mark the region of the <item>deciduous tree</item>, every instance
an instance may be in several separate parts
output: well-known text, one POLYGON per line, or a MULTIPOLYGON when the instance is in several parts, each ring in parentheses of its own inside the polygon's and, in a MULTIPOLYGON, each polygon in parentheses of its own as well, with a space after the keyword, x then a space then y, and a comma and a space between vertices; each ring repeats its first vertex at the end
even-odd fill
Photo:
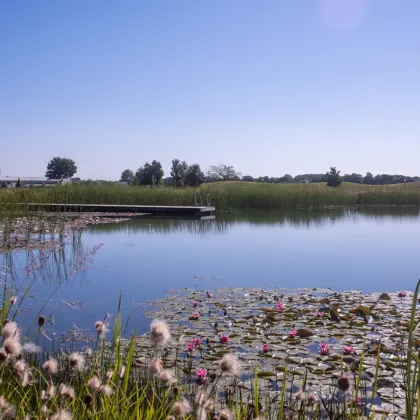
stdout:
POLYGON ((58 180, 61 182, 65 179, 73 177, 77 171, 77 167, 72 159, 55 157, 49 162, 45 176, 49 179, 52 180, 58 180))
POLYGON ((132 170, 128 169, 127 169, 122 172, 120 180, 122 182, 126 182, 130 184, 131 184, 133 180, 135 175, 134 174, 132 170))
POLYGON ((140 167, 136 172, 135 176, 137 180, 140 185, 158 185, 161 181, 164 175, 164 171, 163 171, 161 163, 155 160, 150 163, 146 162, 144 166, 140 167))

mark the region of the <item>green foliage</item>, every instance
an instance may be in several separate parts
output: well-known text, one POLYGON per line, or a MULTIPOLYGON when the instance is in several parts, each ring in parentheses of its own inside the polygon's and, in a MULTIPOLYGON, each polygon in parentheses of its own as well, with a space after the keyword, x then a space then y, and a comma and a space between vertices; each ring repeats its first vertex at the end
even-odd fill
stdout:
POLYGON ((204 182, 205 178, 204 174, 201 170, 200 165, 196 164, 193 164, 188 167, 185 177, 185 185, 190 186, 196 187, 200 185, 204 182))
MULTIPOLYGON (((330 188, 323 184, 268 184, 237 182, 221 182, 212 184, 204 183, 198 188, 202 197, 209 195, 211 205, 216 207, 217 211, 245 210, 250 209, 272 210, 283 209, 319 209, 334 206, 369 206, 420 205, 420 183, 411 183, 406 185, 406 191, 403 185, 379 186, 370 186, 359 184, 343 183, 340 187, 330 188)), ((95 182, 83 184, 65 184, 47 188, 0 190, 0 212, 6 211, 5 202, 8 209, 21 203, 71 203, 104 204, 182 205, 195 205, 196 187, 177 188, 160 186, 153 188, 136 185, 128 188, 112 183, 99 185, 95 182)), ((18 206, 23 212, 28 210, 23 206, 18 206)))
POLYGON ((129 183, 130 185, 135 177, 134 172, 129 169, 127 169, 123 171, 120 178, 120 181, 129 183))
POLYGON ((58 180, 62 181, 69 178, 73 177, 77 171, 77 167, 74 161, 70 159, 66 158, 55 157, 48 163, 47 170, 45 176, 50 180, 58 180))
POLYGON ((240 179, 241 173, 236 171, 232 166, 227 165, 223 164, 217 165, 211 165, 208 170, 206 176, 206 182, 230 181, 239 181, 240 179))
POLYGON ((18 178, 15 188, 21 188, 22 186, 22 184, 20 178, 18 178))
POLYGON ((342 181, 340 175, 340 171, 338 171, 337 172, 336 167, 332 167, 331 166, 330 171, 327 175, 328 175, 327 181, 327 185, 330 187, 337 187, 341 185, 342 181))
POLYGON ((0 184, 0 189, 6 189, 8 188, 6 182, 4 181, 3 180, 0 184))
POLYGON ((155 160, 150 163, 146 162, 144 166, 140 167, 136 172, 135 176, 139 185, 156 185, 160 184, 164 175, 164 171, 163 171, 161 163, 155 160))
POLYGON ((186 162, 184 161, 182 162, 181 163, 179 159, 173 159, 172 162, 171 171, 171 175, 173 182, 174 186, 181 187, 185 186, 187 172, 188 170, 188 166, 186 162))
POLYGON ((363 176, 359 174, 353 173, 350 175, 351 174, 346 174, 343 176, 343 180, 344 182, 359 183, 363 183, 363 176))

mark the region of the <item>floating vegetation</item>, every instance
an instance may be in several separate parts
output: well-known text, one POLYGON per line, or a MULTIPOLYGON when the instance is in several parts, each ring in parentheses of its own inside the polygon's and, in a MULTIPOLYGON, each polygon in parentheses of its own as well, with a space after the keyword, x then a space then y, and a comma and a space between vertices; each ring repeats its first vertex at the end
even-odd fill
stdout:
MULTIPOLYGON (((240 403, 249 403, 249 394, 258 389, 261 401, 271 408, 285 395, 288 409, 293 410, 294 400, 305 401, 316 397, 325 411, 328 405, 346 402, 348 406, 367 416, 373 413, 384 415, 402 414, 405 410, 404 373, 406 362, 407 342, 412 300, 412 294, 406 292, 365 294, 359 291, 334 292, 328 289, 282 289, 274 290, 221 288, 210 292, 187 289, 168 292, 167 298, 150 302, 150 309, 145 308, 146 316, 167 320, 172 331, 178 331, 178 339, 166 350, 165 359, 168 366, 175 366, 181 358, 190 370, 209 377, 217 375, 217 361, 226 354, 236 354, 242 371, 235 384, 242 390, 240 403)), ((147 353, 147 337, 137 337, 136 355, 140 361, 147 353)), ((230 384, 223 383, 218 392, 228 392, 230 384)), ((420 339, 413 342, 420 348, 420 339)))

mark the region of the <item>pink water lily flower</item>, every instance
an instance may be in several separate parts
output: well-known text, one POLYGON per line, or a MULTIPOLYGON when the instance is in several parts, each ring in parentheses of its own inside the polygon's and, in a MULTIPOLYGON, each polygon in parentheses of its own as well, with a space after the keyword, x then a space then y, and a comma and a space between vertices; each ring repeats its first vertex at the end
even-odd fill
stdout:
POLYGON ((404 291, 400 291, 398 295, 398 297, 403 298, 407 296, 407 293, 404 291))
POLYGON ((195 347, 199 346, 201 343, 201 339, 197 337, 195 337, 194 339, 193 337, 192 343, 194 346, 195 347))
POLYGON ((192 320, 198 320, 199 318, 199 313, 195 312, 191 317, 192 320))
POLYGON ((297 334, 297 331, 295 330, 290 330, 288 334, 288 337, 293 338, 295 338, 297 334))
POLYGON ((316 313, 316 317, 321 318, 324 316, 324 313, 320 311, 319 311, 317 312, 316 313))
POLYGON ((319 351, 321 355, 328 355, 329 353, 329 344, 325 342, 321 342, 320 345, 320 349, 319 351))
POLYGON ((196 378, 199 383, 204 383, 206 381, 207 377, 207 370, 203 368, 204 369, 197 369, 195 375, 196 373, 196 378))
POLYGON ((187 344, 187 348, 186 346, 187 351, 191 352, 192 351, 193 351, 195 347, 193 343, 194 342, 190 342, 188 343, 187 344))
POLYGON ((345 345, 343 348, 343 353, 346 355, 351 355, 355 353, 355 351, 354 347, 353 347, 349 345, 345 345))
POLYGON ((262 345, 262 352, 265 353, 269 352, 270 349, 269 344, 266 343, 262 345))
POLYGON ((221 335, 220 338, 220 342, 223 344, 227 344, 229 341, 229 336, 227 335, 221 335))
POLYGON ((199 303, 196 301, 193 302, 193 307, 196 308, 198 307, 199 303))
POLYGON ((283 302, 277 302, 276 305, 277 309, 279 313, 284 313, 285 311, 285 306, 283 302))

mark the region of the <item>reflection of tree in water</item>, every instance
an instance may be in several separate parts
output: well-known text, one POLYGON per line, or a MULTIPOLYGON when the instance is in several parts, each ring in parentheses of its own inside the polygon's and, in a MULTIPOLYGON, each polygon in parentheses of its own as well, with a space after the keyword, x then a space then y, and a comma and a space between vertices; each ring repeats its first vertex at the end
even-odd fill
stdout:
POLYGON ((369 209, 365 208, 347 210, 343 209, 309 210, 278 211, 276 212, 264 211, 236 212, 217 215, 214 220, 197 220, 191 219, 187 220, 144 217, 121 223, 103 224, 94 225, 89 228, 91 232, 106 234, 112 234, 116 232, 122 232, 128 234, 142 233, 151 234, 165 234, 181 232, 199 235, 216 235, 225 234, 229 228, 242 224, 252 226, 276 227, 283 226, 314 228, 349 221, 356 223, 363 220, 385 220, 389 218, 399 219, 404 218, 418 218, 420 213, 418 208, 413 207, 405 208, 378 207, 369 209))

